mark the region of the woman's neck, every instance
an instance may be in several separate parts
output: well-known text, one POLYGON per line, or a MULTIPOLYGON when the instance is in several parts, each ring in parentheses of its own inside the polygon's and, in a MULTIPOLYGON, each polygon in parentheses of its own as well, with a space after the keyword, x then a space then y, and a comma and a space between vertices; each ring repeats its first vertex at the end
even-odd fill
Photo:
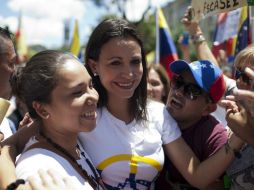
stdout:
POLYGON ((129 101, 125 99, 126 100, 120 101, 114 100, 110 99, 112 100, 108 100, 108 104, 106 106, 109 112, 114 116, 119 119, 123 121, 127 124, 131 122, 134 119, 133 114, 132 115, 129 111, 129 101))
POLYGON ((67 133, 61 132, 54 129, 55 128, 51 126, 47 127, 45 126, 41 131, 43 135, 50 139, 52 141, 57 144, 63 148, 68 152, 73 155, 77 155, 76 151, 77 143, 77 134, 69 132, 67 133))

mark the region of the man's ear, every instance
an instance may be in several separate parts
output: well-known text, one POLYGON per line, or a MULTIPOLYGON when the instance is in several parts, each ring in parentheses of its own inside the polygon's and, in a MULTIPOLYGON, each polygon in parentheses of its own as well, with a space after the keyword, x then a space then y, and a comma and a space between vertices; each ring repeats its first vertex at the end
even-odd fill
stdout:
POLYGON ((204 110, 202 115, 205 116, 206 116, 213 112, 217 109, 217 104, 215 103, 208 103, 206 106, 205 110, 204 110))
POLYGON ((95 76, 96 75, 98 74, 97 69, 97 62, 93 61, 95 60, 89 59, 88 60, 88 65, 91 70, 95 76))
POLYGON ((44 104, 40 103, 36 101, 33 101, 32 105, 38 115, 43 119, 48 119, 50 117, 50 113, 48 113, 48 112, 45 108, 44 104))

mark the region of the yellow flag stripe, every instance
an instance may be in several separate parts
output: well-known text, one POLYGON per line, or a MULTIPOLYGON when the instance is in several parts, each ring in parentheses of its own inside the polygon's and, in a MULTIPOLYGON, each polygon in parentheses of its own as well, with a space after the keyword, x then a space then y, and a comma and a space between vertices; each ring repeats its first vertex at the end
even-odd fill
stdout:
POLYGON ((242 25, 248 16, 248 6, 244 6, 246 7, 242 7, 240 19, 238 27, 238 31, 239 31, 242 25))
POLYGON ((169 29, 168 25, 165 18, 163 13, 160 7, 158 10, 159 16, 158 14, 159 18, 159 28, 165 28, 169 29))

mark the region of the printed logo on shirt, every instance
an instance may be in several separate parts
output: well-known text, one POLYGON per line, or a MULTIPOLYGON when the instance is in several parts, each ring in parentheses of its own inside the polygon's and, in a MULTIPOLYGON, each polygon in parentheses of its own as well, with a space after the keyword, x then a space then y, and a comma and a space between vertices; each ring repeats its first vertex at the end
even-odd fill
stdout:
POLYGON ((142 180, 136 179, 136 175, 138 171, 138 163, 148 164, 149 165, 156 169, 159 173, 162 169, 162 167, 160 163, 153 159, 146 157, 135 155, 126 154, 122 154, 120 155, 116 155, 108 158, 99 164, 97 167, 99 173, 102 174, 102 171, 109 166, 115 163, 125 161, 129 161, 130 169, 129 177, 125 179, 126 180, 120 183, 115 187, 113 187, 109 185, 106 184, 107 189, 112 190, 122 189, 126 187, 127 185, 131 187, 134 190, 138 190, 137 185, 142 185, 146 187, 150 187, 150 186, 153 181, 142 180))

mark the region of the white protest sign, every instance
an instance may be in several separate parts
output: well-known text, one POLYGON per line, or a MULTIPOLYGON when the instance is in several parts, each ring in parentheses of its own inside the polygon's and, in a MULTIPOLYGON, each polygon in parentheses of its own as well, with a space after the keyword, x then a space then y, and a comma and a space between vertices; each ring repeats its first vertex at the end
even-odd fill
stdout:
POLYGON ((191 14, 192 20, 198 22, 205 17, 210 16, 208 15, 213 15, 224 12, 228 12, 244 6, 247 6, 247 0, 192 0, 191 6, 192 6, 191 14))

